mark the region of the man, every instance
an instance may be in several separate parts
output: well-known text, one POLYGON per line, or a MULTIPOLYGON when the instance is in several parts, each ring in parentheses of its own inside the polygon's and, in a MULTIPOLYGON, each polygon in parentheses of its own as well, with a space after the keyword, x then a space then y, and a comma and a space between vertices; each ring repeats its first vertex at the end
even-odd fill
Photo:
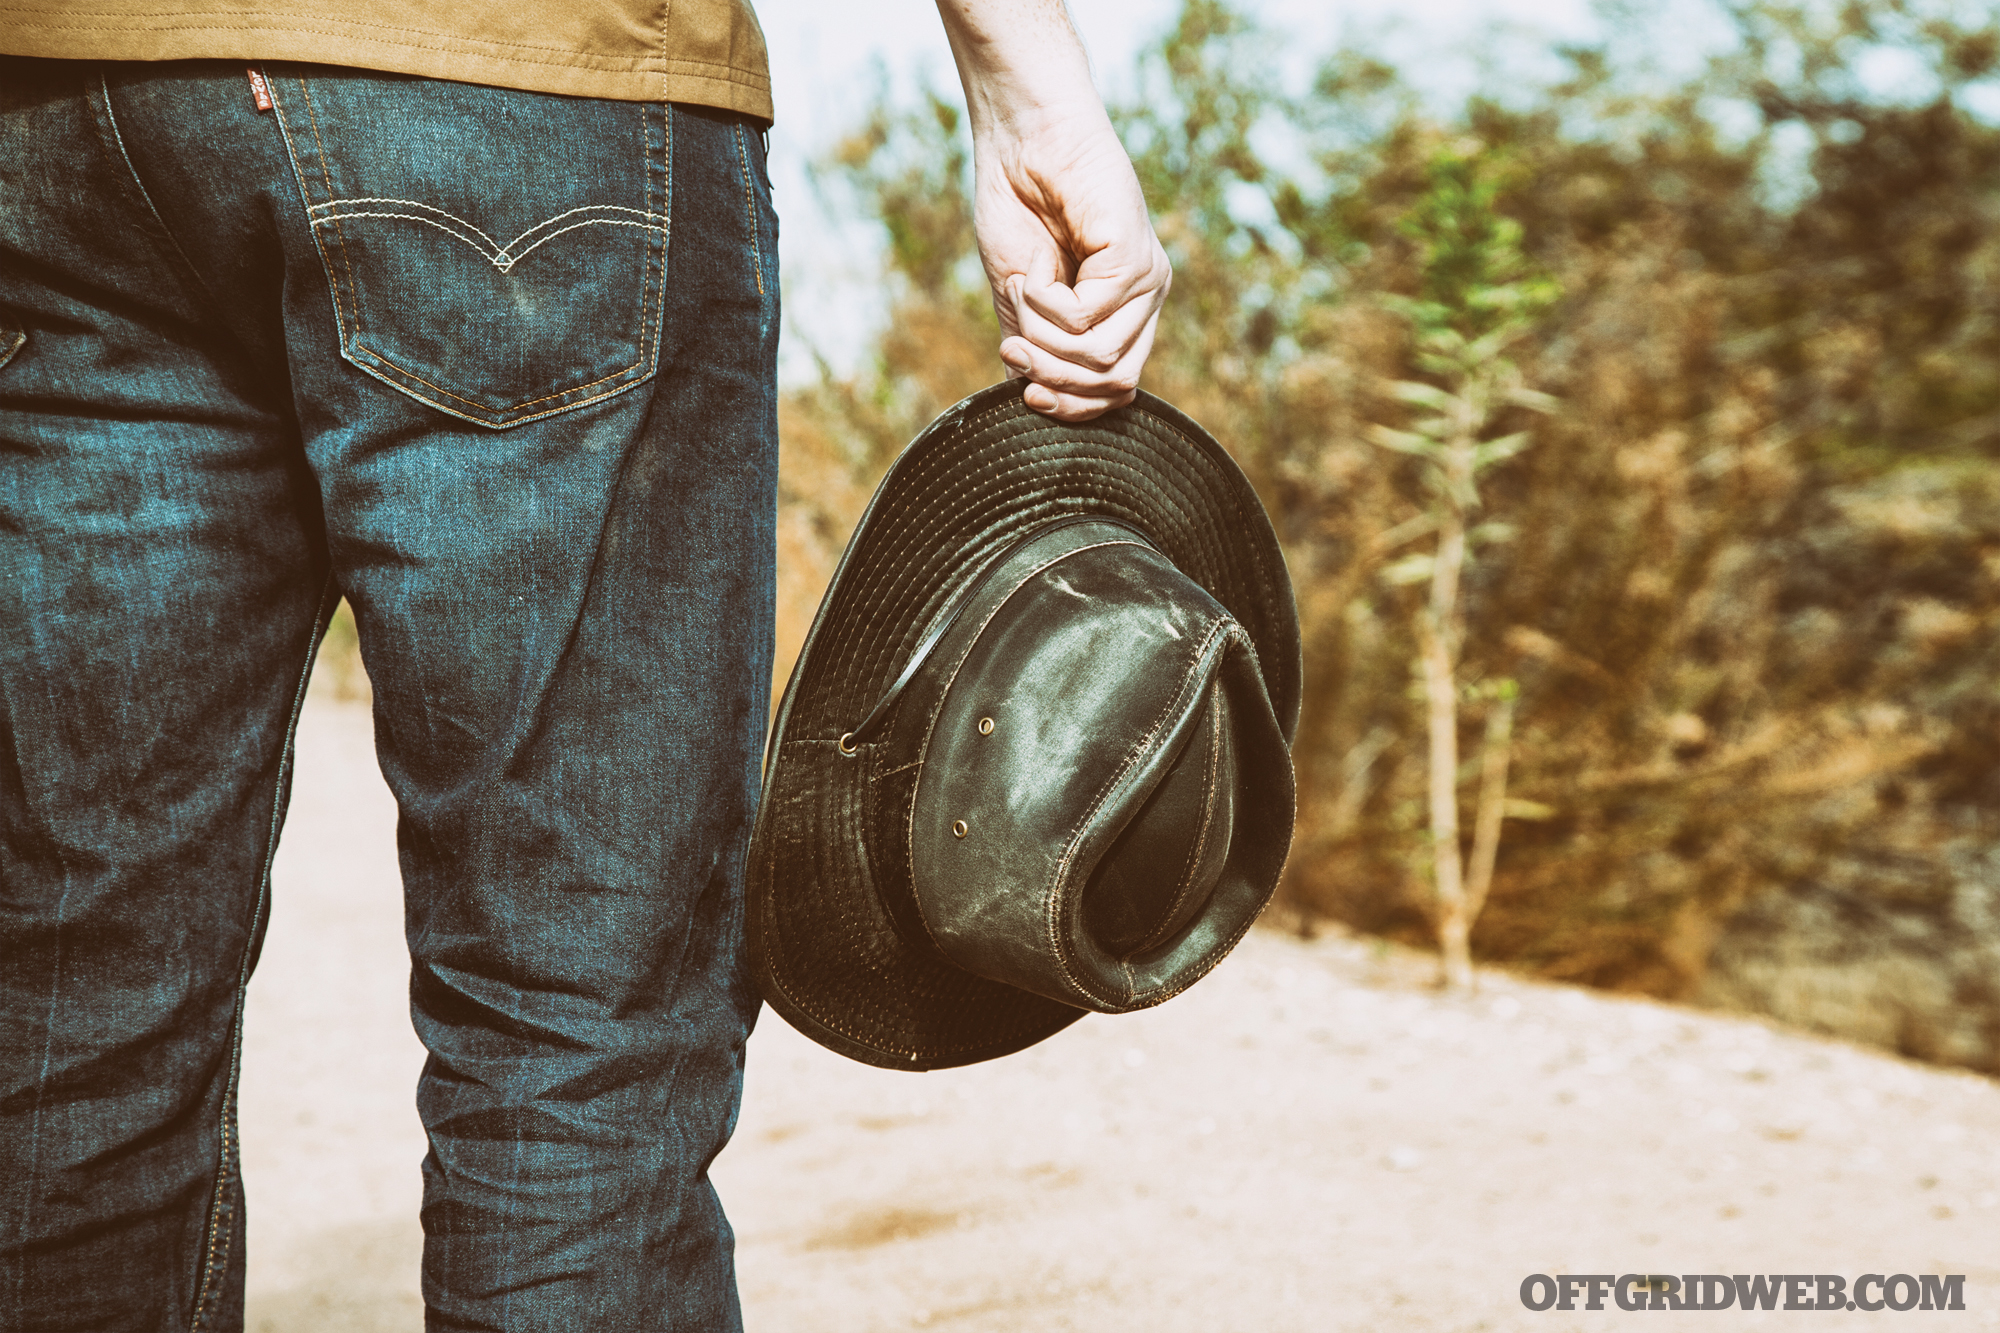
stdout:
MULTIPOLYGON (((315 5, 17 0, 0 30, 0 1091, 0 1329, 235 1329, 242 1323, 243 1215, 233 1112, 242 997, 260 943, 303 678, 332 605, 351 601, 376 695, 378 751, 400 809, 414 1023, 431 1053, 417 1095, 426 1130, 424 1288, 431 1329, 718 1329, 738 1326, 729 1232, 705 1172, 733 1126, 755 998, 742 970, 741 871, 768 695, 774 557, 776 245, 758 129, 770 116, 761 34, 739 0, 612 0, 570 5, 323 0, 315 5)), ((1169 270, 1059 0, 938 0, 972 112, 980 242, 1004 332, 1000 355, 1036 410, 1079 421, 1131 400, 1169 270)))

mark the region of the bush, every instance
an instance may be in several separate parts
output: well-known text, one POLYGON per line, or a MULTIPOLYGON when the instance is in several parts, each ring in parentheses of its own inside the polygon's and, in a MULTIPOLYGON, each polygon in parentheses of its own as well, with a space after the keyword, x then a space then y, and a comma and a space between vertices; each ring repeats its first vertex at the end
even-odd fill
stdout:
MULTIPOLYGON (((1869 0, 1829 13, 1769 0, 1733 10, 1739 44, 1687 85, 1648 92, 1606 51, 1568 51, 1572 78, 1507 102, 1475 97, 1453 118, 1431 118, 1394 70, 1360 52, 1334 53, 1309 96, 1280 97, 1256 59, 1268 41, 1220 3, 1191 0, 1146 63, 1143 104, 1117 110, 1177 273, 1146 382, 1226 442, 1259 488, 1285 542, 1298 590, 1307 652, 1298 835, 1282 898, 1295 921, 1329 916, 1384 935, 1426 940, 1424 721, 1414 630, 1424 590, 1395 571, 1425 546, 1425 463, 1369 443, 1422 413, 1396 382, 1444 383, 1421 343, 1426 326, 1507 318, 1524 324, 1508 353, 1524 383, 1560 401, 1554 414, 1510 408, 1493 431, 1527 431, 1530 445, 1486 472, 1463 592, 1462 753, 1475 754, 1497 681, 1519 682, 1508 819, 1475 954, 1545 975, 1674 997, 1696 990, 1725 923, 1753 898, 1837 883, 1860 895, 1947 893, 1951 858, 2000 843, 2000 133, 1963 109, 1965 87, 1993 73, 2000 26, 1869 0), (1920 106, 1866 95, 1852 71, 1882 46, 1918 56, 1934 87, 1920 106), (1498 235, 1520 254, 1520 270, 1489 282, 1465 267, 1498 235), (1803 131, 1814 147, 1789 205, 1777 145, 1803 131), (1731 139, 1717 107, 1755 122, 1731 139), (1503 287, 1520 308, 1481 308, 1503 287), (1281 169, 1258 146, 1286 144, 1281 169)), ((829 163, 888 224, 894 307, 870 368, 787 396, 784 476, 791 645, 879 469, 933 413, 997 375, 995 327, 975 275, 960 130, 946 102, 880 112, 829 163)))

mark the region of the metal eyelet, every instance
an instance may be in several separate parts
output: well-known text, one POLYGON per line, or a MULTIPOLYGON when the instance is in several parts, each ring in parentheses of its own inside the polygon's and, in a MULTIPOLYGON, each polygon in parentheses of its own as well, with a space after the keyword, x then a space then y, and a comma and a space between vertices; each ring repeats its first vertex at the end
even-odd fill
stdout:
POLYGON ((990 735, 994 731, 995 725, 994 719, 990 717, 982 717, 977 724, 977 730, 980 735, 990 735))
POLYGON ((953 823, 952 828, 953 835, 957 838, 963 839, 967 836, 969 829, 967 822, 961 819, 953 823))
POLYGON ((858 747, 851 744, 853 733, 849 732, 842 735, 837 742, 837 749, 842 756, 851 758, 856 756, 858 752, 858 747))

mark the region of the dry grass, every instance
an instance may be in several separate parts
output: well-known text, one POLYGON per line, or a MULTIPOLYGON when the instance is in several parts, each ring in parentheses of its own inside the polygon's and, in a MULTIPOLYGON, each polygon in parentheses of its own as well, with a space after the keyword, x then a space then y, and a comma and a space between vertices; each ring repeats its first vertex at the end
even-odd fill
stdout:
MULTIPOLYGON (((1289 920, 1329 916, 1396 938, 1429 938, 1421 705, 1414 691, 1416 590, 1384 574, 1425 545, 1423 476, 1367 442, 1368 427, 1408 421, 1386 384, 1418 377, 1407 302, 1435 298, 1437 265, 1412 243, 1406 220, 1431 207, 1440 144, 1487 163, 1531 262, 1562 294, 1513 352, 1530 384, 1562 400, 1559 414, 1496 424, 1533 432, 1533 446, 1493 472, 1466 586, 1466 680, 1520 683, 1509 818, 1475 952, 1545 975, 1670 997, 1696 993, 1727 923, 1759 897, 1834 887, 1937 916, 1969 890, 1950 869, 1968 848, 2000 843, 2000 138, 1948 100, 1991 31, 1897 38, 1887 9, 1849 11, 1938 70, 1946 100, 1912 111, 1841 94, 1842 34, 1774 5, 1739 12, 1744 45, 1688 87, 1645 99, 1582 75, 1524 111, 1472 102, 1458 124, 1433 124, 1407 110, 1392 73, 1350 54, 1330 60, 1320 99, 1299 106, 1266 98, 1254 63, 1260 40, 1220 7, 1191 2, 1154 66, 1153 101, 1121 116, 1176 267, 1176 288, 1147 381, 1229 444, 1260 489, 1289 551, 1308 654, 1298 838, 1284 893, 1289 920), (1816 134, 1815 191, 1789 211, 1767 205, 1760 175, 1771 130, 1788 121, 1816 134), (1316 151, 1330 188, 1293 181, 1257 157, 1249 129, 1283 125, 1316 151), (1726 148, 1697 107, 1756 88, 1765 130, 1726 148), (1758 53, 1785 22, 1822 62, 1781 85, 1758 53), (1247 186, 1272 200, 1280 225, 1239 223, 1224 201, 1247 186), (1401 108, 1364 135, 1324 128, 1382 106, 1401 108)), ((993 376, 991 319, 946 258, 971 252, 962 180, 941 169, 957 127, 925 110, 876 116, 839 165, 890 225, 897 308, 869 373, 791 396, 786 405, 784 626, 795 643, 869 484, 928 416, 993 376)), ((1476 756, 1486 706, 1474 692, 1462 706, 1462 753, 1476 756)))

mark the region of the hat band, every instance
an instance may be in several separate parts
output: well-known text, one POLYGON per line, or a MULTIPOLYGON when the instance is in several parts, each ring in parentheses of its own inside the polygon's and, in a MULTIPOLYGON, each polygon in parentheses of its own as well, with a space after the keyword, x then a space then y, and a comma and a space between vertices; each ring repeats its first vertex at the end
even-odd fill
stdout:
POLYGON ((987 574, 1003 565, 1009 557, 1036 540, 1061 529, 1086 523, 1107 525, 1129 531, 1148 547, 1154 546, 1145 534, 1128 522, 1096 514, 1069 514, 1035 526, 1010 541, 965 582, 948 607, 915 650, 910 661, 861 724, 841 736, 836 746, 840 754, 852 758, 858 753, 858 745, 878 732, 901 694, 972 601, 987 574))

